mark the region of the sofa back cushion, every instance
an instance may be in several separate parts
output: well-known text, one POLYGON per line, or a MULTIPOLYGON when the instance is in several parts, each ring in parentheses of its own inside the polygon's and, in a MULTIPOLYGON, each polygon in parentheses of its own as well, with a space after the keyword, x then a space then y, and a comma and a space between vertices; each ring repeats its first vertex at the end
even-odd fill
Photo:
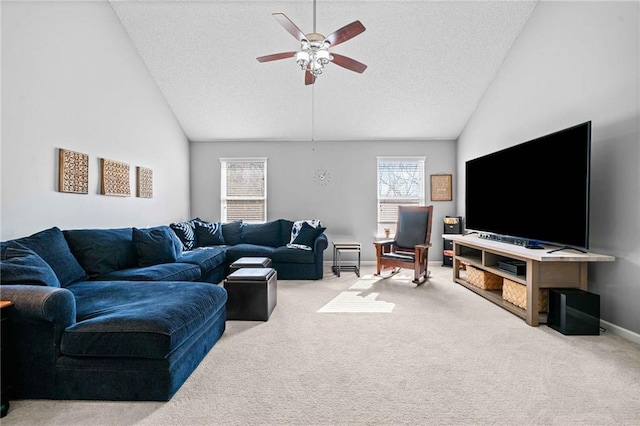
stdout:
POLYGON ((176 261, 182 254, 182 243, 169 226, 157 226, 159 227, 141 229, 133 228, 133 241, 135 242, 138 259, 138 266, 150 266, 165 263, 171 263, 176 261))
POLYGON ((233 222, 223 223, 222 226, 223 237, 226 245, 236 245, 242 243, 242 231, 241 229, 242 225, 242 221, 235 221, 233 222))
POLYGON ((55 273, 47 263, 37 254, 32 250, 14 242, 9 242, 4 252, 0 261, 0 283, 3 285, 26 284, 55 287, 60 287, 60 283, 55 273))
POLYGON ((62 232, 59 228, 54 227, 49 229, 36 233, 28 237, 24 237, 13 241, 32 250, 42 258, 51 268, 55 273, 62 287, 66 286, 77 281, 85 280, 88 276, 72 253, 62 232))
POLYGON ((118 229, 100 229, 66 230, 63 233, 72 252, 91 279, 113 271, 134 267, 138 265, 136 249, 132 234, 132 228, 120 228, 118 229))
POLYGON ((242 232, 242 243, 264 246, 275 247, 279 247, 281 242, 281 234, 280 236, 281 225, 278 220, 264 223, 243 223, 241 230, 242 232))
POLYGON ((294 222, 286 219, 279 219, 281 228, 280 233, 280 242, 279 246, 285 246, 290 243, 291 239, 291 235, 292 229, 294 222))

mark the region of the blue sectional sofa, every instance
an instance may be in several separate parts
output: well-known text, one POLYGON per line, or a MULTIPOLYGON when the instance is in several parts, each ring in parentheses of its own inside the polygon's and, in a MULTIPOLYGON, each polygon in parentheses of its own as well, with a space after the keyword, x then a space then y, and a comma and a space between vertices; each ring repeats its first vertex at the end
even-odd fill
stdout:
POLYGON ((11 309, 11 336, 3 336, 15 352, 13 376, 1 378, 12 382, 12 398, 131 400, 169 400, 222 335, 225 329, 227 294, 223 287, 215 284, 223 280, 230 263, 242 256, 266 256, 271 258, 280 278, 322 279, 322 251, 329 245, 320 227, 296 226, 291 221, 279 220, 262 224, 218 224, 200 221, 210 235, 200 234, 202 243, 218 232, 220 244, 204 246, 196 243, 186 252, 179 230, 180 224, 143 229, 134 228, 67 230, 51 228, 23 238, 2 242, 0 259, 1 297, 14 303, 11 309), (311 246, 292 244, 292 231, 313 239, 311 246))

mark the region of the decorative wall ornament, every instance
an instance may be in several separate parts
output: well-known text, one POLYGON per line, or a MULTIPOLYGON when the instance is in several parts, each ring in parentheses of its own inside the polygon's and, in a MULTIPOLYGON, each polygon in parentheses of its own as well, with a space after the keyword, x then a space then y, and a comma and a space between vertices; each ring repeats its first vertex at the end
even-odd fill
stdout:
POLYGON ((317 185, 321 186, 325 186, 329 184, 330 180, 331 177, 329 172, 325 169, 318 169, 314 174, 314 179, 317 185))
POLYGON ((130 167, 128 164, 106 159, 100 159, 101 173, 101 194, 105 195, 122 196, 130 196, 130 167))
POLYGON ((153 198, 153 169, 138 166, 136 169, 137 181, 136 196, 143 198, 153 198))
POLYGON ((59 192, 86 194, 88 193, 88 155, 64 149, 59 149, 59 177, 58 188, 59 192))
POLYGON ((452 174, 436 174, 434 175, 430 175, 431 179, 431 201, 452 201, 452 174))

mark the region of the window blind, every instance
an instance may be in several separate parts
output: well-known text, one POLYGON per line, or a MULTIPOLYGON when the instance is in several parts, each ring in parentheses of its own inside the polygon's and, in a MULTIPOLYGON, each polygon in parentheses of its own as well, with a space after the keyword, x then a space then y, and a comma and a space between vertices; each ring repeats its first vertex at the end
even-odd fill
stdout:
POLYGON ((424 205, 424 167, 425 161, 424 157, 408 157, 400 158, 380 157, 377 162, 378 174, 377 190, 378 192, 378 223, 383 224, 396 223, 397 219, 398 207, 402 205, 424 205))
POLYGON ((240 220, 251 222, 266 222, 267 181, 266 167, 267 163, 266 159, 251 159, 239 158, 237 159, 221 159, 221 181, 222 185, 221 192, 222 220, 226 222, 240 220))

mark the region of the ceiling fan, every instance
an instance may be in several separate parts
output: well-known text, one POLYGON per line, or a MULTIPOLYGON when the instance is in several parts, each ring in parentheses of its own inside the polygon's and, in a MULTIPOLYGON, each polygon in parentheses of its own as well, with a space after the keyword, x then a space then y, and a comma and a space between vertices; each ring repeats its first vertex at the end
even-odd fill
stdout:
POLYGON ((273 13, 272 16, 295 38, 301 43, 300 50, 273 54, 256 58, 260 62, 267 62, 295 57, 296 62, 304 72, 306 85, 314 84, 316 79, 322 72, 325 66, 330 62, 352 71, 360 73, 364 71, 368 66, 351 58, 328 51, 329 49, 362 33, 366 29, 362 23, 357 20, 337 30, 326 37, 316 32, 316 0, 313 4, 313 32, 305 34, 283 13, 273 13))

